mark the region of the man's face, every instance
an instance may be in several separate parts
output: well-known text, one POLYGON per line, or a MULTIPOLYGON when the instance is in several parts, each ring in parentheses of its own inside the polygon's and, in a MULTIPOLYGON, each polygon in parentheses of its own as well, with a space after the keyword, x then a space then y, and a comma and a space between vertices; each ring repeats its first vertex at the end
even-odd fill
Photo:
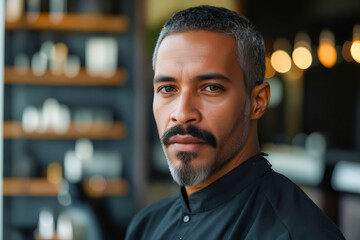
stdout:
POLYGON ((181 185, 192 186, 200 183, 241 152, 242 147, 248 135, 249 129, 249 119, 250 103, 247 103, 242 70, 238 64, 235 39, 231 36, 224 34, 207 31, 189 31, 169 35, 163 40, 159 48, 155 65, 153 110, 158 129, 173 178, 181 185))

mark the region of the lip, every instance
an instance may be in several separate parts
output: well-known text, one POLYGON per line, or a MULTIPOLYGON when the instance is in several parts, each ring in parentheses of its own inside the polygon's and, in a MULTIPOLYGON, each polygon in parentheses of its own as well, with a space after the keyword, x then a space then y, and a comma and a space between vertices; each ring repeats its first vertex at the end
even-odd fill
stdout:
POLYGON ((207 144, 206 142, 200 139, 193 137, 189 135, 177 135, 169 139, 169 145, 172 145, 175 149, 175 151, 180 152, 195 152, 199 150, 202 147, 207 144))

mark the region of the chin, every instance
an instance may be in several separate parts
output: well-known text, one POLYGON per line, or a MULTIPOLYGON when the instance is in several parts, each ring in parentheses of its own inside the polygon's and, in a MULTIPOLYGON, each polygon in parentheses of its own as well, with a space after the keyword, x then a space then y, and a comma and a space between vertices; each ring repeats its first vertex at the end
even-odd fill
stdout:
POLYGON ((170 172, 174 180, 178 185, 183 186, 195 186, 201 183, 211 176, 217 169, 216 164, 211 164, 209 161, 204 164, 198 164, 202 162, 198 157, 197 153, 187 152, 186 153, 182 152, 179 159, 178 153, 172 156, 176 159, 169 158, 167 154, 167 160, 170 172))

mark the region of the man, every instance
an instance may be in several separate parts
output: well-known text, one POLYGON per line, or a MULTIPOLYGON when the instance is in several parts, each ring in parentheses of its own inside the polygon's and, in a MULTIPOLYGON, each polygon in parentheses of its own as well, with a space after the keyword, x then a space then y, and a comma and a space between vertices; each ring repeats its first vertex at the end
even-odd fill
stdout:
POLYGON ((288 179, 272 170, 271 166, 265 158, 266 154, 260 152, 257 134, 257 121, 266 110, 269 100, 269 85, 264 82, 265 49, 262 36, 246 18, 226 9, 207 6, 202 6, 178 12, 166 23, 161 32, 154 52, 153 65, 155 72, 153 110, 162 144, 173 179, 181 186, 181 194, 162 200, 147 207, 134 218, 128 229, 126 239, 238 239, 317 239, 344 239, 338 229, 304 193, 288 179))

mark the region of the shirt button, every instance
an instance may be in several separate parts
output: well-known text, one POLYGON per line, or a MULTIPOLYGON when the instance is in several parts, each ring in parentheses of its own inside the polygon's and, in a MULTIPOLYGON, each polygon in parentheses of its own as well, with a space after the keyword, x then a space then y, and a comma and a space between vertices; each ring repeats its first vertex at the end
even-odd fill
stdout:
POLYGON ((186 223, 190 221, 190 217, 188 216, 184 216, 183 219, 184 222, 186 223))

